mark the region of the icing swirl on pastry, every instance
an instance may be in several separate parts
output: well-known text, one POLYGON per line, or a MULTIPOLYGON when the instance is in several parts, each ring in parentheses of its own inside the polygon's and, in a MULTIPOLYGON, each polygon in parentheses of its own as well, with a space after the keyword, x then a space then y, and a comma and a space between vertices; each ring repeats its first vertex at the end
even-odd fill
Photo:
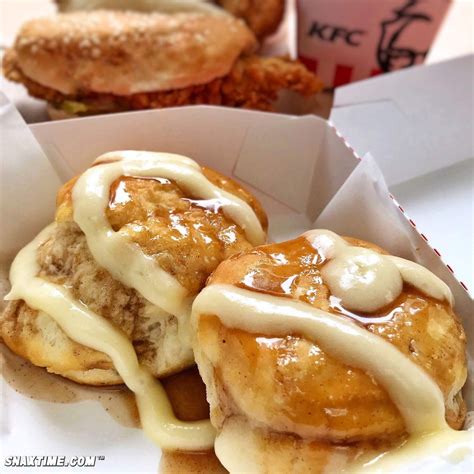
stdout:
MULTIPOLYGON (((472 434, 451 429, 445 420, 445 403, 442 391, 429 374, 384 338, 370 332, 352 320, 314 307, 306 302, 242 288, 232 285, 215 283, 205 288, 194 301, 192 311, 192 324, 197 329, 199 318, 204 315, 216 316, 224 326, 270 337, 278 337, 297 334, 313 342, 326 352, 349 366, 358 368, 371 375, 387 391, 403 418, 410 437, 402 446, 386 453, 369 454, 356 462, 349 470, 357 472, 373 469, 377 472, 393 471, 400 463, 411 463, 419 457, 435 453, 447 459, 453 452, 460 461, 472 453, 472 434)), ((309 231, 304 236, 323 258, 321 273, 332 293, 343 301, 346 307, 366 312, 374 311, 394 301, 402 291, 404 281, 430 297, 453 304, 453 297, 447 285, 425 268, 401 258, 383 255, 371 250, 353 246, 333 232, 322 230, 309 231)), ((218 435, 215 446, 217 454, 226 449, 226 432, 223 439, 218 435)))
POLYGON ((105 212, 109 201, 109 190, 114 180, 122 176, 151 177, 165 178, 175 181, 180 188, 199 199, 216 199, 220 201, 223 212, 243 229, 249 241, 254 245, 264 244, 265 240, 265 233, 258 218, 252 208, 240 198, 215 186, 203 174, 200 167, 192 160, 183 156, 165 153, 125 151, 105 154, 98 159, 99 164, 87 170, 80 176, 73 189, 74 219, 86 236, 88 247, 97 263, 108 270, 115 279, 136 290, 147 300, 171 314, 178 315, 189 312, 189 302, 185 288, 171 275, 162 269, 152 257, 145 255, 139 246, 129 241, 128 237, 112 229, 105 212))
MULTIPOLYGON (((164 271, 152 257, 147 255, 124 235, 113 230, 106 216, 111 185, 119 177, 126 176, 167 178, 174 181, 185 191, 199 199, 216 200, 225 214, 243 229, 249 241, 256 245, 264 243, 265 233, 256 214, 248 204, 238 197, 215 186, 204 175, 199 165, 191 159, 178 155, 163 153, 124 151, 104 154, 96 160, 95 166, 87 170, 78 180, 73 189, 73 199, 74 219, 86 236, 89 249, 97 263, 109 271, 115 279, 136 290, 151 303, 176 316, 190 316, 191 299, 185 288, 171 275, 164 271)), ((215 434, 214 429, 208 420, 188 423, 177 420, 162 386, 138 361, 133 345, 122 332, 106 319, 95 313, 81 302, 73 298, 67 288, 49 282, 37 276, 40 270, 36 257, 37 248, 50 237, 54 228, 54 224, 47 228, 19 253, 12 264, 10 276, 12 289, 7 299, 23 299, 31 308, 48 313, 72 340, 108 355, 125 384, 135 393, 143 429, 161 448, 195 450, 209 449, 213 446, 215 434)))
MULTIPOLYGON (((387 341, 369 332, 350 320, 313 307, 303 302, 255 292, 227 285, 214 284, 207 287, 198 295, 193 304, 193 324, 204 314, 217 315, 224 325, 252 332, 275 335, 301 334, 351 366, 358 367, 373 375, 387 391, 403 416, 408 432, 417 435, 429 432, 448 431, 443 396, 440 389, 427 373, 387 341)), ((264 232, 253 210, 242 200, 217 188, 204 177, 198 165, 187 158, 174 155, 139 152, 122 152, 101 157, 101 163, 82 174, 73 190, 74 218, 86 236, 90 250, 96 260, 121 282, 134 288, 153 303, 174 314, 180 313, 190 303, 182 286, 120 233, 113 231, 106 217, 110 184, 121 175, 170 178, 192 195, 204 199, 220 199, 225 213, 243 228, 252 243, 258 244, 264 241, 264 232)), ((139 364, 132 344, 120 330, 73 298, 67 289, 38 278, 39 266, 36 260, 36 250, 49 236, 53 229, 51 225, 18 254, 11 268, 12 290, 7 299, 23 299, 32 308, 48 313, 71 339, 108 355, 127 386, 135 392, 143 428, 161 447, 196 450, 213 446, 215 432, 209 421, 185 423, 176 419, 161 385, 139 364)), ((419 265, 397 257, 382 255, 370 250, 352 246, 332 232, 319 230, 306 233, 305 237, 327 261, 321 271, 325 282, 345 307, 366 312, 373 311, 390 303, 401 293, 404 280, 429 296, 452 303, 452 293, 441 280, 419 265)))
POLYGON ((386 340, 366 330, 350 320, 316 308, 304 302, 256 292, 225 284, 213 284, 203 289, 193 302, 193 325, 202 314, 216 315, 225 326, 239 329, 256 334, 263 334, 277 337, 292 334, 301 334, 309 340, 315 341, 329 354, 336 357, 348 365, 357 367, 373 375, 387 391, 398 408, 404 419, 409 432, 416 433, 447 429, 443 396, 438 386, 427 373, 386 340))
POLYGON ((440 279, 430 271, 418 264, 398 257, 381 254, 369 249, 353 246, 333 232, 326 230, 311 230, 303 235, 316 250, 328 261, 321 270, 324 281, 333 295, 340 298, 342 305, 347 309, 369 313, 377 310, 393 302, 400 294, 403 288, 403 282, 410 284, 426 295, 441 301, 446 301, 453 307, 453 296, 448 286, 440 279))

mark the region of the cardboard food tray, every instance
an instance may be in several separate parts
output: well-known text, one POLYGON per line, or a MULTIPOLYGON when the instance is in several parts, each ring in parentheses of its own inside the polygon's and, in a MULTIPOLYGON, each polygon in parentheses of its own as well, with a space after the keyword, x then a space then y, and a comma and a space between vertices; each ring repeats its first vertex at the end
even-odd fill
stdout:
MULTIPOLYGON (((53 216, 56 191, 60 183, 81 172, 102 152, 120 149, 152 150, 181 153, 240 181, 260 198, 270 217, 270 239, 276 241, 287 240, 313 227, 326 228, 374 242, 396 255, 412 259, 426 266, 449 285, 455 297, 456 306, 469 338, 469 359, 474 359, 472 301, 469 295, 390 195, 378 166, 370 154, 360 160, 329 123, 314 116, 297 117, 212 107, 190 107, 121 114, 34 125, 28 128, 12 104, 2 95, 0 102, 0 119, 2 127, 1 209, 2 235, 2 262, 7 263, 53 216)), ((60 404, 28 399, 2 381, 2 455, 96 455, 105 457, 95 467, 96 472, 157 472, 160 452, 139 430, 123 427, 108 416, 101 405, 90 400, 74 404, 60 404)), ((408 469, 421 471, 428 466, 431 472, 469 472, 472 462, 448 466, 432 458, 408 469)), ((471 365, 465 393, 469 409, 473 410, 471 365)), ((73 472, 91 472, 90 468, 75 468, 73 472)))

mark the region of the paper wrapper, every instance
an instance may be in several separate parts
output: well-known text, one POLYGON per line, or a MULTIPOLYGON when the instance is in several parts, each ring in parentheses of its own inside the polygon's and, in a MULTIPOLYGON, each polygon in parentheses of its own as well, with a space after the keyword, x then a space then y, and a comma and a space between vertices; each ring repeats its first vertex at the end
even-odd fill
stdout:
POLYGON ((300 60, 306 64, 309 69, 317 73, 328 87, 335 87, 382 73, 422 63, 426 56, 450 4, 450 0, 296 0, 297 10, 297 53, 300 60))
MULTIPOLYGON (((3 101, 0 119, 4 131, 2 150, 11 150, 1 171, 1 181, 9 186, 2 188, 2 208, 3 238, 2 247, 10 257, 50 220, 54 206, 53 194, 59 183, 82 171, 102 152, 120 149, 137 149, 181 153, 241 181, 260 198, 270 217, 270 238, 275 241, 289 239, 312 227, 321 227, 372 241, 394 254, 413 259, 428 267, 449 285, 456 297, 456 308, 470 337, 473 333, 472 300, 439 258, 417 232, 389 195, 383 178, 374 160, 369 155, 360 161, 326 121, 313 117, 294 117, 210 107, 196 107, 132 113, 36 125, 27 127, 13 108, 3 101), (41 145, 42 151, 32 139, 30 129, 41 145)), ((156 472, 160 452, 140 431, 117 424, 95 400, 84 400, 79 403, 64 405, 30 399, 16 392, 4 381, 3 388, 2 444, 4 456, 25 454, 104 455, 106 460, 96 466, 96 470, 114 472, 156 472)), ((434 458, 433 470, 466 469, 467 465, 448 466, 434 458)), ((472 410, 471 390, 466 390, 467 403, 472 410)), ((469 339, 470 358, 473 354, 473 341, 469 339)))

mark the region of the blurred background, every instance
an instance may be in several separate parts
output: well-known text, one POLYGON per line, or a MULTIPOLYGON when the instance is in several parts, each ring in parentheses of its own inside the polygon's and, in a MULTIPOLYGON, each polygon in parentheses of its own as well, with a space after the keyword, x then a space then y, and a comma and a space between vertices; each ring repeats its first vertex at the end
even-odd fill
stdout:
MULTIPOLYGON (((435 62, 469 53, 474 51, 474 0, 453 0, 452 5, 438 35, 427 59, 428 63, 435 62)), ((55 12, 56 8, 52 0, 0 0, 0 20, 1 24, 0 37, 0 46, 4 48, 10 45, 14 39, 17 30, 24 21, 42 15, 47 15, 55 12)), ((290 4, 294 3, 290 0, 290 4)))

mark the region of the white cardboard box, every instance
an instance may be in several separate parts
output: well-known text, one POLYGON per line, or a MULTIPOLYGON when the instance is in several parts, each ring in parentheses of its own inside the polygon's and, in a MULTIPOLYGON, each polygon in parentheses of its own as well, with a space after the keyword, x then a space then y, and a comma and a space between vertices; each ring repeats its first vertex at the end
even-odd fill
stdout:
POLYGON ((471 289, 474 281, 472 241, 474 237, 474 191, 473 187, 474 167, 474 143, 473 139, 474 123, 474 54, 427 66, 419 66, 356 83, 337 89, 330 118, 338 130, 357 152, 361 156, 369 152, 375 157, 392 192, 429 240, 432 246, 443 251, 443 258, 455 270, 457 277, 471 289))
MULTIPOLYGON (((0 113, 2 124, 2 195, 1 222, 9 222, 2 229, 2 249, 6 249, 4 259, 12 255, 52 218, 54 195, 59 183, 85 169, 98 154, 115 149, 141 149, 182 153, 242 181, 260 198, 270 217, 270 238, 277 240, 288 239, 311 227, 327 227, 339 232, 373 241, 395 254, 413 259, 425 265, 449 284, 456 298, 456 309, 463 319, 467 333, 473 335, 472 300, 453 275, 405 216, 389 193, 379 169, 370 155, 360 161, 330 124, 314 116, 296 117, 212 107, 194 107, 121 114, 26 126, 12 105, 3 98, 0 113)), ((72 405, 60 405, 28 399, 3 382, 1 441, 3 456, 24 454, 99 455, 106 459, 95 469, 108 472, 157 472, 159 452, 138 429, 125 428, 113 421, 96 402, 87 401, 72 405)), ((425 467, 441 472, 448 466, 425 460, 425 467)), ((471 467, 468 463, 448 467, 452 471, 465 472, 471 467)), ((471 389, 465 393, 472 410, 471 389)))

